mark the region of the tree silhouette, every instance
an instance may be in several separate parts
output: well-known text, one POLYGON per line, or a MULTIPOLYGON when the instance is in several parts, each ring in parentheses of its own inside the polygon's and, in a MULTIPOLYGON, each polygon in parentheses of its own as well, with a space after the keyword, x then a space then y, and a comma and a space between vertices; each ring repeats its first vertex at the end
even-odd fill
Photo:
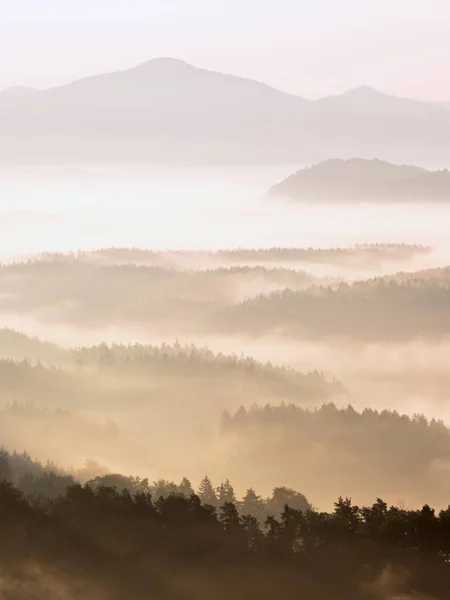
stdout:
POLYGON ((261 496, 257 495, 253 488, 249 487, 246 492, 243 498, 241 505, 241 513, 244 515, 251 515, 255 517, 258 521, 262 521, 265 511, 264 501, 262 500, 261 496))
POLYGON ((213 487, 211 481, 208 476, 205 476, 200 483, 199 488, 197 493, 202 502, 202 503, 216 507, 218 503, 217 497, 213 487))
POLYGON ((231 503, 236 504, 237 500, 235 494, 234 489, 229 480, 230 479, 226 479, 226 481, 220 484, 216 491, 217 500, 220 507, 225 503, 231 503))
POLYGON ((194 493, 191 483, 189 479, 185 477, 183 477, 178 487, 178 491, 185 496, 188 497, 192 496, 194 493))
POLYGON ((290 488, 285 487, 275 487, 273 490, 272 496, 267 502, 267 510, 272 514, 278 515, 282 513, 286 505, 292 508, 302 511, 310 510, 311 506, 304 495, 290 488))
POLYGON ((12 477, 12 470, 10 465, 9 458, 8 454, 2 449, 0 449, 0 481, 11 481, 12 477))

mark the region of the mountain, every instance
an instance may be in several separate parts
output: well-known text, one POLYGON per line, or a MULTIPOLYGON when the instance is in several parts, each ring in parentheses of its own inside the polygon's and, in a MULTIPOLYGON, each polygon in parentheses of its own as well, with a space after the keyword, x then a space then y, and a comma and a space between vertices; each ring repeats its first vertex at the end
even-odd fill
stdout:
POLYGON ((365 87, 338 96, 312 101, 278 91, 262 83, 194 67, 182 61, 170 58, 162 58, 149 61, 132 69, 80 79, 64 86, 41 91, 8 91, 0 93, 0 162, 58 162, 62 161, 141 160, 216 162, 315 162, 334 156, 345 158, 356 155, 368 158, 381 155, 389 160, 429 163, 450 161, 450 112, 441 106, 388 96, 365 87))
POLYGON ((442 108, 433 104, 410 99, 403 98, 392 95, 384 94, 372 88, 365 86, 357 87, 342 94, 321 98, 316 102, 323 108, 325 107, 339 109, 347 113, 363 115, 378 116, 389 118, 395 117, 400 118, 406 116, 420 119, 425 117, 430 120, 439 119, 442 117, 442 108))
POLYGON ((298 201, 377 201, 388 202, 411 201, 450 201, 450 174, 449 170, 431 171, 418 167, 406 165, 395 165, 379 160, 367 160, 354 158, 349 160, 334 159, 325 161, 306 169, 299 170, 271 188, 268 193, 272 196, 276 196, 298 201))
POLYGON ((40 92, 33 88, 25 86, 13 86, 15 87, 10 87, 4 90, 0 91, 0 98, 5 98, 7 97, 16 99, 33 94, 37 94, 40 92))

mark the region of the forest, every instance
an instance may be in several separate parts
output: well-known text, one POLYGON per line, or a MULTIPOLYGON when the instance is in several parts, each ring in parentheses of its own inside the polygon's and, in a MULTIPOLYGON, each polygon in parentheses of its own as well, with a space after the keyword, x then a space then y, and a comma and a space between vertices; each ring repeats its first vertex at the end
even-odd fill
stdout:
POLYGON ((0 310, 0 600, 450 600, 450 153, 449 2, 243 2, 159 1, 117 2, 0 2, 0 310))
POLYGON ((286 598, 361 600, 445 600, 449 592, 449 499, 450 431, 447 424, 449 268, 437 265, 432 248, 417 244, 363 244, 352 247, 239 249, 202 252, 106 248, 91 252, 44 254, 27 260, 6 262, 0 267, 0 314, 6 326, 0 328, 0 509, 3 537, 0 593, 17 600, 46 597, 110 599, 147 598, 149 589, 164 599, 272 597, 281 588, 286 598))
MULTIPOLYGON (((448 336, 447 318, 449 271, 446 267, 410 271, 398 270, 388 274, 361 279, 361 269, 378 269, 380 261, 400 266, 405 258, 428 257, 427 248, 419 246, 376 245, 345 249, 303 251, 310 267, 321 264, 321 272, 316 273, 296 268, 268 266, 271 261, 298 260, 299 251, 286 249, 251 251, 231 251, 223 255, 233 258, 234 266, 203 267, 199 262, 196 267, 138 265, 134 263, 102 265, 84 256, 59 255, 33 260, 3 264, 0 268, 0 314, 14 318, 27 317, 54 326, 69 326, 86 332, 107 328, 138 330, 145 336, 174 337, 184 335, 188 338, 223 335, 225 331, 245 335, 280 335, 313 340, 336 337, 358 340, 402 340, 448 336), (347 274, 337 275, 332 266, 340 263, 350 269, 347 274), (236 265, 241 261, 249 263, 254 260, 267 264, 236 265)), ((122 256, 121 251, 106 251, 101 256, 122 256)))
POLYGON ((269 189, 269 195, 281 197, 300 202, 316 201, 323 202, 376 202, 380 203, 417 202, 448 202, 450 198, 450 172, 446 169, 433 171, 410 165, 398 165, 375 159, 370 160, 357 158, 352 158, 347 160, 331 159, 297 171, 269 189))
MULTIPOLYGON (((378 498, 366 506, 355 505, 350 498, 338 497, 331 512, 320 512, 310 505, 303 495, 287 489, 274 489, 271 499, 265 502, 250 487, 241 502, 236 501, 230 482, 225 482, 214 490, 208 477, 203 479, 196 494, 187 478, 171 491, 144 484, 137 490, 109 485, 115 478, 100 477, 83 485, 59 474, 52 477, 64 481, 67 490, 55 496, 50 475, 40 475, 48 484, 27 492, 14 485, 11 463, 34 462, 27 456, 9 456, 4 451, 0 456, 0 501, 2 584, 6 595, 20 600, 57 590, 72 597, 147 598, 149 593, 169 599, 185 598, 187 593, 201 599, 211 596, 245 598, 251 593, 269 599, 282 586, 285 597, 312 599, 333 597, 339 600, 390 597, 422 597, 447 598, 450 590, 450 506, 437 512, 427 504, 416 510, 389 504, 378 498), (280 511, 276 503, 285 501, 280 511)), ((27 476, 21 476, 20 486, 27 488, 27 476)))
POLYGON ((348 340, 381 341, 403 341, 421 338, 430 339, 447 338, 450 332, 449 324, 450 306, 449 268, 441 268, 429 272, 416 272, 359 281, 350 284, 343 282, 336 286, 314 286, 302 291, 295 291, 287 288, 283 290, 261 295, 222 310, 216 322, 222 321, 222 326, 227 329, 233 328, 237 331, 245 331, 254 335, 266 335, 274 332, 301 339, 343 338, 348 340))
MULTIPOLYGON (((292 247, 250 248, 238 248, 229 250, 207 251, 184 251, 168 250, 164 252, 139 248, 103 248, 90 253, 84 252, 73 253, 73 258, 77 257, 83 260, 104 264, 145 264, 153 266, 164 266, 193 267, 203 264, 201 259, 208 260, 211 266, 250 265, 257 264, 263 266, 267 265, 296 263, 305 265, 317 263, 327 263, 334 266, 347 267, 363 266, 368 267, 379 262, 393 262, 402 261, 406 262, 417 256, 429 254, 433 251, 429 246, 418 244, 374 243, 376 244, 358 244, 352 247, 312 248, 292 247)), ((47 259, 58 258, 63 261, 66 255, 56 256, 46 252, 42 257, 47 259)))

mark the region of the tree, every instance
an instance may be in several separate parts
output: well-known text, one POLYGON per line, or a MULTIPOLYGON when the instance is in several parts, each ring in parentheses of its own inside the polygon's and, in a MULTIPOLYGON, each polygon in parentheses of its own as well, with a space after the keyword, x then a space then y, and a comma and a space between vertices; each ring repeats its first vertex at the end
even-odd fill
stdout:
POLYGON ((218 501, 219 506, 222 506, 226 502, 236 504, 237 500, 235 495, 234 488, 228 478, 226 481, 221 483, 217 490, 216 489, 218 501))
POLYGON ((0 481, 12 481, 12 470, 9 461, 9 456, 7 452, 2 449, 0 451, 0 481))
POLYGON ((174 482, 162 479, 158 479, 160 480, 154 482, 150 488, 152 495, 156 501, 161 497, 165 498, 171 495, 178 493, 178 486, 174 482))
POLYGON ((261 548, 264 541, 264 536, 260 528, 258 518, 249 514, 246 514, 241 517, 242 526, 245 532, 247 541, 247 547, 249 551, 254 552, 258 552, 261 548))
POLYGON ((178 487, 178 492, 182 494, 187 497, 193 496, 194 492, 191 483, 189 479, 185 477, 184 476, 178 487))
POLYGON ((55 498, 66 493, 67 489, 75 483, 71 475, 61 475, 50 471, 36 477, 29 473, 29 474, 24 475, 18 480, 17 487, 26 494, 41 494, 49 498, 55 498))
POLYGON ((311 509, 311 505, 310 504, 304 495, 290 488, 284 487, 275 487, 271 498, 267 500, 267 510, 274 515, 281 515, 286 505, 287 505, 291 508, 305 512, 311 509))
POLYGON ((225 531, 231 531, 237 528, 240 528, 242 524, 241 519, 237 510, 236 506, 231 502, 226 501, 220 508, 220 515, 219 520, 222 524, 225 531))
POLYGON ((264 502, 261 497, 262 496, 257 495, 254 489, 250 487, 247 491, 242 501, 241 506, 241 515, 250 515, 254 517, 259 521, 263 520, 264 510, 264 502))
POLYGON ((358 506, 353 505, 350 498, 344 499, 340 496, 334 504, 334 521, 339 524, 339 529, 341 533, 353 534, 357 532, 359 525, 359 520, 360 510, 358 506))
POLYGON ((197 494, 202 502, 203 504, 207 504, 216 507, 217 505, 217 497, 214 490, 211 481, 207 475, 202 480, 199 487, 197 494))

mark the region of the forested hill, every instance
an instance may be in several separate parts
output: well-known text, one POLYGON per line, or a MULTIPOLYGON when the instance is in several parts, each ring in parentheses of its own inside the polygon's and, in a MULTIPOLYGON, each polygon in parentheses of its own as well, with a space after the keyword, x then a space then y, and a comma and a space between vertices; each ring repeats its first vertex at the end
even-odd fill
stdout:
POLYGON ((445 267, 416 272, 405 273, 356 282, 350 285, 342 283, 334 287, 315 286, 301 291, 283 290, 259 296, 221 311, 212 325, 222 329, 251 333, 255 335, 266 335, 274 332, 300 339, 329 339, 333 338, 380 341, 423 339, 445 339, 450 335, 450 270, 445 267))
POLYGON ((8 401, 38 399, 51 406, 76 407, 107 403, 146 405, 157 403, 180 402, 186 411, 202 402, 209 407, 223 408, 237 402, 251 403, 262 398, 295 401, 321 401, 346 393, 343 386, 338 380, 329 380, 317 371, 302 373, 290 368, 259 362, 248 356, 215 353, 207 348, 197 347, 193 344, 183 345, 177 342, 158 346, 136 344, 128 345, 117 344, 75 348, 67 350, 17 333, 4 328, 0 333, 0 399, 8 401))
POLYGON ((410 165, 396 165, 375 159, 369 160, 354 158, 347 160, 332 159, 298 171, 270 188, 269 195, 305 202, 312 201, 334 202, 338 201, 355 202, 384 202, 433 201, 446 202, 450 201, 450 174, 449 170, 431 171, 410 165))
MULTIPOLYGON (((67 490, 60 494, 27 493, 15 486, 7 455, 0 455, 0 522, 1 528, 0 547, 2 594, 15 600, 34 598, 97 598, 146 600, 150 595, 167 600, 226 598, 271 600, 283 589, 283 597, 307 599, 360 600, 387 598, 447 600, 450 592, 450 507, 437 512, 428 505, 417 508, 390 506, 380 498, 365 506, 355 505, 350 498, 338 497, 331 512, 320 512, 311 507, 303 495, 286 488, 275 488, 269 503, 286 500, 283 509, 267 516, 262 524, 255 511, 264 507, 264 502, 250 487, 242 503, 237 503, 230 482, 225 482, 215 491, 207 477, 195 495, 188 479, 184 479, 171 493, 158 496, 158 489, 144 484, 136 491, 114 487, 104 477, 82 485, 65 476, 67 490), (217 498, 217 493, 224 496, 220 506, 208 504, 208 497, 217 498)), ((12 456, 15 465, 22 461, 34 466, 28 457, 12 456)), ((43 475, 50 485, 53 478, 43 475)), ((29 478, 21 483, 29 486, 29 478)))

